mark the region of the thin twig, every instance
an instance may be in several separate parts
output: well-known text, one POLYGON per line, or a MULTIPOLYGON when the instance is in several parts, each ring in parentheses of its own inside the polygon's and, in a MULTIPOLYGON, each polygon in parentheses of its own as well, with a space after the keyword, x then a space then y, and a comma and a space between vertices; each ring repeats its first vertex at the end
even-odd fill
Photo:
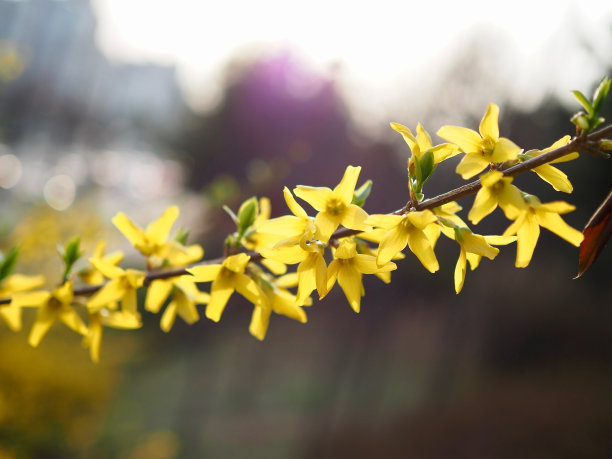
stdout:
MULTIPOLYGON (((593 143, 606 138, 612 136, 612 124, 588 135, 573 138, 568 144, 540 155, 536 157, 510 167, 502 171, 505 176, 515 176, 557 159, 570 153, 588 150, 593 147, 593 143)), ((427 209, 431 209, 476 193, 481 187, 480 179, 472 182, 437 196, 411 206, 415 210, 419 211, 427 209)), ((184 267, 165 270, 147 271, 143 285, 148 286, 151 282, 189 274, 184 267)), ((83 286, 74 289, 74 296, 85 296, 93 294, 102 288, 104 284, 83 286)), ((358 234, 362 231, 340 228, 332 234, 330 241, 358 234)), ((202 266, 222 263, 226 257, 220 257, 200 262, 193 266, 202 266)), ((246 253, 252 262, 260 261, 263 257, 259 252, 251 251, 246 253)), ((408 205, 393 212, 396 215, 402 215, 410 211, 408 205)), ((0 306, 9 304, 11 299, 0 299, 0 306)))

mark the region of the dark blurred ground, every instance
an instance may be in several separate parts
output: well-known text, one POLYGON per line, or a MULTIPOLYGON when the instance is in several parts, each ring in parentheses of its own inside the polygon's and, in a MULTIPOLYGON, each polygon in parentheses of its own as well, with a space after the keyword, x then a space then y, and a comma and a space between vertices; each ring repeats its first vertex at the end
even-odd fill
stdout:
MULTIPOLYGON (((468 272, 463 293, 455 296, 452 278, 458 250, 448 240, 438 243, 441 272, 430 276, 413 256, 400 263, 390 285, 367 278, 361 314, 355 315, 339 290, 309 309, 307 326, 274 316, 265 342, 259 343, 248 334, 249 307, 238 298, 231 301, 219 325, 204 319, 190 328, 179 321, 168 335, 158 330, 159 317, 144 313, 145 328, 133 333, 112 331, 105 334, 100 365, 91 364, 76 337, 56 328, 35 351, 26 345, 27 330, 13 335, 3 326, 0 337, 0 457, 85 457, 98 458, 241 457, 590 458, 608 458, 612 453, 612 376, 611 293, 612 252, 609 247, 585 277, 574 281, 578 250, 544 230, 529 269, 514 269, 515 246, 505 247, 494 262, 484 260, 476 272, 468 272)), ((74 61, 62 46, 44 72, 36 71, 37 53, 31 54, 22 76, 5 87, 0 97, 0 110, 5 144, 16 152, 34 135, 52 156, 69 147, 86 149, 93 158, 118 144, 138 147, 182 164, 185 188, 175 199, 190 195, 205 209, 200 239, 209 257, 219 255, 231 223, 219 205, 225 202, 234 208, 249 195, 270 196, 275 216, 286 212, 281 189, 299 184, 335 186, 347 164, 363 166, 360 182, 372 178, 375 186, 365 208, 371 212, 391 212, 406 202, 405 162, 410 151, 391 129, 386 142, 369 139, 354 126, 333 79, 314 76, 297 64, 290 52, 236 63, 229 76, 223 100, 213 112, 203 115, 191 112, 182 101, 174 79, 164 77, 166 103, 137 96, 146 73, 172 75, 172 69, 112 68, 91 42, 88 54, 107 79, 118 78, 98 96, 73 99, 61 70, 74 61), (288 83, 296 78, 318 78, 315 91, 298 98, 288 83), (115 84, 132 100, 112 91, 115 84), (164 124, 169 112, 175 125, 164 124)), ((561 166, 576 186, 572 196, 560 196, 530 173, 515 182, 545 201, 563 199, 578 206, 565 220, 580 229, 611 187, 611 162, 586 156, 561 166)), ((501 132, 525 148, 545 148, 572 129, 569 110, 551 98, 535 110, 525 114, 508 102, 502 106, 501 132)), ((44 202, 27 200, 13 191, 1 191, 3 249, 13 241, 21 217, 44 202)), ((90 212, 108 220, 96 206, 109 201, 98 196, 119 190, 90 181, 78 185, 77 201, 87 196, 90 212)), ((453 173, 456 162, 448 161, 425 188, 429 197, 462 183, 453 173)), ((44 10, 29 11, 37 34, 47 43, 43 18, 73 16, 43 0, 44 10)), ((145 196, 111 199, 111 215, 127 206, 159 205, 159 199, 145 196)), ((508 223, 498 213, 477 227, 483 233, 501 233, 508 223)), ((12 2, 1 2, 2 32, 10 31, 12 2)), ((91 81, 76 69, 73 81, 82 81, 84 93, 91 94, 91 81)), ((458 113, 443 122, 455 125, 465 114, 458 113)), ((79 212, 71 213, 67 224, 77 226, 79 212)), ((454 91, 486 90, 465 85, 454 91)), ((50 211, 59 222, 68 214, 50 211)), ((433 100, 429 119, 438 117, 433 100)), ((475 129, 480 118, 473 118, 468 126, 475 129)), ((612 120, 610 102, 604 116, 612 120)), ((470 197, 461 203, 469 209, 470 197)))

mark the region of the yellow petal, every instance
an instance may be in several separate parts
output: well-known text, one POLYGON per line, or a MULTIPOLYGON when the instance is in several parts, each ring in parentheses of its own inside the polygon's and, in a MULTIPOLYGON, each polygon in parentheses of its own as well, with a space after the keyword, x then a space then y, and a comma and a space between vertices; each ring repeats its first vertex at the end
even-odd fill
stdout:
POLYGON ((99 356, 103 331, 102 323, 99 315, 95 314, 90 316, 89 328, 88 335, 84 338, 83 342, 85 346, 89 348, 90 352, 90 356, 91 360, 95 363, 99 363, 99 356))
POLYGON ((315 187, 299 185, 294 190, 294 194, 305 201, 309 203, 312 207, 318 211, 322 211, 326 208, 328 200, 332 197, 332 189, 325 187, 315 187))
POLYGON ((449 158, 455 156, 460 153, 459 149, 456 145, 450 144, 441 144, 432 148, 431 150, 434 156, 434 164, 438 164, 444 160, 449 158))
POLYGON ((49 300, 51 296, 51 293, 46 291, 36 291, 38 292, 20 293, 13 295, 11 301, 10 305, 13 307, 43 307, 49 300))
POLYGON ((45 281, 45 277, 42 275, 32 276, 28 276, 20 274, 14 274, 9 276, 2 281, 3 290, 9 292, 14 293, 26 291, 41 287, 45 281))
POLYGON ((194 302, 190 300, 182 293, 178 292, 173 302, 176 304, 176 309, 178 314, 187 324, 191 325, 199 320, 199 315, 196 307, 194 302))
POLYGON ((561 171, 555 167, 548 164, 544 164, 533 169, 533 171, 537 173, 538 176, 551 185, 552 185, 555 190, 567 193, 571 193, 573 191, 573 187, 566 174, 561 171))
POLYGON ((462 239, 461 244, 466 252, 473 253, 486 257, 492 260, 496 257, 499 252, 499 249, 492 247, 482 235, 472 233, 469 229, 463 229, 458 229, 461 233, 462 239))
POLYGON ((409 234, 403 227, 399 225, 388 231, 383 238, 379 246, 377 257, 377 262, 378 266, 386 265, 396 254, 404 249, 408 243, 409 234))
POLYGON ((462 159, 456 168, 456 172, 461 175, 463 179, 469 179, 473 177, 479 173, 489 165, 489 159, 485 158, 479 152, 474 154, 466 154, 462 159))
POLYGON ((130 314, 123 311, 117 311, 111 313, 103 319, 105 325, 113 328, 122 329, 133 329, 140 328, 142 325, 139 315, 130 314))
POLYGON ((556 201, 552 202, 546 203, 537 207, 537 211, 541 211, 552 212, 558 214, 563 214, 571 212, 575 210, 575 206, 563 201, 556 201))
POLYGON ((265 266, 269 271, 278 276, 283 274, 287 272, 287 267, 284 263, 269 259, 265 259, 261 261, 261 264, 265 266))
POLYGON ((343 177, 340 183, 334 188, 333 193, 337 197, 346 205, 350 204, 352 200, 357 181, 361 170, 360 166, 355 167, 353 166, 347 166, 343 177))
POLYGON ((340 223, 342 217, 338 215, 335 215, 324 211, 317 214, 315 220, 315 224, 318 231, 318 238, 323 242, 327 242, 333 233, 338 227, 340 223))
POLYGON ((121 301, 123 311, 129 314, 138 315, 137 308, 137 296, 136 289, 131 288, 127 288, 123 297, 121 301))
POLYGON ((517 159, 518 155, 522 149, 509 139, 501 137, 497 142, 494 150, 490 157, 491 162, 499 163, 511 160, 517 159))
POLYGON ((368 218, 368 214, 360 207, 353 204, 349 204, 342 213, 341 218, 341 224, 347 228, 356 230, 365 231, 369 231, 373 228, 364 223, 367 218, 368 218))
POLYGON ((262 340, 265 338, 269 324, 269 320, 271 312, 271 308, 255 307, 252 314, 251 321, 249 327, 249 332, 255 337, 260 340, 262 340))
POLYGON ((365 224, 374 226, 374 227, 386 229, 390 229, 398 225, 402 221, 404 217, 399 215, 390 215, 378 214, 369 215, 364 222, 365 224))
POLYGON ((162 315, 160 323, 160 327, 164 332, 168 333, 171 329, 175 321, 177 309, 177 304, 176 300, 172 300, 164 311, 162 315))
POLYGON ((239 254, 228 257, 223 261, 223 266, 228 269, 234 272, 239 273, 243 273, 251 257, 243 253, 239 253, 239 254))
POLYGON ((353 238, 345 238, 340 241, 338 247, 334 253, 334 258, 344 259, 348 259, 352 258, 357 255, 356 244, 353 238))
POLYGON ((518 267, 525 267, 529 264, 539 237, 539 226, 534 215, 530 212, 528 212, 525 217, 522 225, 518 229, 517 236, 518 234, 517 247, 517 256, 515 266, 518 267))
MULTIPOLYGON (((298 275, 298 288, 296 300, 296 304, 301 306, 306 302, 313 290, 315 290, 317 286, 316 267, 316 260, 309 257, 298 265, 297 273, 298 275)), ((327 285, 325 285, 324 293, 327 291, 327 285)), ((325 293, 319 297, 325 296, 325 293)))
POLYGON ((244 274, 236 274, 234 277, 233 282, 235 289, 244 297, 249 301, 255 305, 262 305, 267 303, 266 297, 253 279, 244 274))
POLYGON ((309 255, 315 258, 315 278, 316 288, 320 298, 324 297, 327 293, 327 281, 328 279, 327 266, 323 257, 320 253, 309 255))
POLYGON ((308 255, 308 252, 304 251, 298 244, 294 246, 277 248, 273 249, 264 249, 260 252, 262 256, 268 259, 287 264, 292 264, 299 263, 305 259, 308 255))
POLYGON ((114 218, 113 216, 112 222, 115 226, 128 240, 133 246, 142 246, 145 242, 145 234, 143 230, 136 225, 124 214, 120 212, 114 218))
POLYGON ((464 153, 480 152, 483 139, 478 133, 470 129, 457 126, 443 126, 438 130, 437 135, 442 138, 458 146, 464 153))
POLYGON ((82 335, 88 335, 88 328, 83 322, 80 316, 76 312, 73 307, 63 303, 59 311, 59 319, 63 322, 70 328, 76 332, 82 335))
POLYGON ((389 262, 381 266, 378 265, 375 257, 370 255, 362 254, 358 254, 354 259, 354 265, 356 269, 360 272, 364 274, 372 274, 386 272, 394 271, 397 267, 395 263, 389 262))
POLYGON ((344 293, 349 303, 355 312, 360 313, 360 303, 363 290, 363 286, 361 281, 362 275, 354 268, 350 266, 344 266, 339 269, 338 276, 338 282, 344 293))
POLYGON ((40 342, 57 318, 59 310, 48 307, 46 305, 38 309, 36 319, 30 332, 28 339, 28 343, 33 347, 37 347, 40 342))
POLYGON ((126 285, 118 279, 115 279, 110 281, 106 284, 87 301, 87 306, 90 312, 96 312, 103 307, 110 303, 118 301, 122 299, 126 293, 126 285))
POLYGON ((298 321, 306 324, 307 320, 306 314, 302 308, 296 304, 296 300, 295 296, 285 291, 281 291, 275 292, 272 308, 277 314, 280 314, 298 321))
POLYGON ((229 280, 224 277, 220 277, 214 280, 211 288, 210 299, 205 312, 206 317, 215 322, 219 321, 229 299, 234 291, 234 286, 229 280))
POLYGON ((113 279, 118 278, 124 275, 125 271, 121 268, 108 263, 101 259, 91 258, 89 260, 92 265, 93 265, 95 269, 102 273, 106 278, 113 279))
POLYGON ((401 134, 405 141, 409 146, 412 151, 417 143, 416 139, 411 132, 410 129, 403 125, 398 123, 391 122, 390 125, 392 129, 401 134))
POLYGON ((454 275, 455 288, 457 295, 461 291, 464 284, 467 267, 466 258, 466 254, 465 250, 461 246, 460 255, 455 268, 454 275))
POLYGON ((408 245, 411 251, 416 255, 423 265, 431 272, 435 272, 440 268, 434 252, 426 236, 422 230, 415 229, 410 230, 408 233, 408 245))
POLYGON ((536 212, 537 220, 540 225, 577 247, 579 246, 583 239, 583 233, 575 229, 566 223, 558 214, 550 212, 536 212))
POLYGON ((59 287, 52 291, 51 295, 58 300, 61 304, 70 304, 72 301, 74 296, 73 291, 73 286, 71 281, 67 281, 59 287))
POLYGON ((288 207, 292 213, 296 216, 300 218, 308 218, 306 211, 299 205, 291 193, 289 189, 285 186, 283 192, 284 198, 288 207))
POLYGON ((153 313, 157 313, 170 294, 173 287, 172 281, 166 280, 155 280, 149 285, 145 302, 145 309, 153 313))
MULTIPOLYGON (((329 294, 337 279, 338 274, 340 269, 340 264, 339 260, 335 259, 329 264, 327 269, 328 277, 326 289, 329 294)), ((299 295, 299 288, 298 290, 298 297, 299 295)))
POLYGON ((187 269, 186 271, 193 275, 195 282, 211 282, 216 278, 223 267, 217 264, 213 264, 207 265, 198 266, 191 268, 187 269))
POLYGON ((290 288, 298 286, 298 277, 297 272, 293 272, 284 275, 276 279, 275 285, 281 288, 290 288))
POLYGON ((498 124, 499 108, 496 104, 490 103, 485 114, 482 119, 479 126, 479 132, 484 139, 489 138, 495 141, 499 140, 499 131, 498 124))
POLYGON ((265 221, 258 225, 257 231, 263 233, 284 235, 287 237, 291 237, 303 234, 308 221, 292 215, 291 216, 287 215, 265 221))
POLYGON ((168 238, 171 228, 178 217, 179 213, 179 210, 177 206, 169 206, 159 218, 148 225, 146 229, 146 234, 150 241, 159 244, 165 242, 168 238))
POLYGON ((420 211, 410 212, 405 215, 405 218, 415 227, 422 229, 426 228, 430 224, 437 222, 437 217, 429 210, 420 211))
POLYGON ((498 203, 496 198, 491 193, 489 188, 483 187, 478 191, 472 207, 468 215, 468 219, 475 225, 479 223, 482 219, 493 212, 497 207, 498 203))
POLYGON ((432 147, 432 142, 431 138, 427 132, 419 122, 416 129, 417 133, 416 139, 421 153, 423 153, 432 147))
POLYGON ((21 308, 12 306, 8 306, 0 306, 0 317, 2 317, 8 326, 11 330, 16 332, 20 330, 22 326, 21 313, 21 308))

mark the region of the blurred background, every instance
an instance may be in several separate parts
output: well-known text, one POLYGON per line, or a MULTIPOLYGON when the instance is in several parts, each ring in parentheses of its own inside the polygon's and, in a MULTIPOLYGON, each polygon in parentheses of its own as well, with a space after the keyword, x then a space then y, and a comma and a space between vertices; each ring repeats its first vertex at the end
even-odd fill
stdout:
MULTIPOLYGON (((388 125, 391 120, 412 128, 420 121, 433 135, 443 123, 476 127, 490 101, 501 105, 500 131, 525 149, 544 148, 574 129, 568 118, 579 108, 569 92, 577 88, 590 95, 603 75, 612 75, 612 7, 605 1, 512 2, 512 6, 480 2, 305 2, 209 2, 134 0, 0 0, 0 250, 20 245, 19 273, 45 273, 51 287, 59 281, 61 268, 55 245, 78 233, 88 251, 100 237, 133 254, 109 219, 121 210, 143 226, 174 202, 182 208, 179 222, 212 258, 222 254, 222 240, 234 228, 220 205, 236 206, 251 195, 270 197, 274 216, 286 213, 281 189, 299 184, 334 187, 348 164, 362 166, 360 182, 373 179, 374 189, 364 208, 370 212, 390 212, 405 204, 407 145, 388 125)), ((603 458, 612 455, 612 381, 611 288, 612 251, 609 247, 585 276, 576 281, 578 250, 544 230, 529 268, 514 269, 515 245, 503 248, 494 264, 485 259, 478 270, 468 273, 462 294, 453 293, 453 271, 459 250, 449 240, 438 243, 441 271, 431 276, 412 255, 399 265, 389 286, 367 277, 361 314, 352 312, 340 289, 308 310, 308 325, 274 316, 264 343, 249 336, 250 307, 233 297, 219 325, 204 319, 190 327, 179 320, 169 334, 159 330, 159 317, 144 312, 144 328, 136 332, 106 331, 99 365, 92 364, 77 335, 56 325, 36 350, 26 344, 32 316, 26 316, 24 330, 15 334, 0 322, 0 458, 353 457, 476 458, 555 457, 603 458)), ((580 230, 611 188, 611 162, 585 155, 561 166, 576 186, 573 195, 563 196, 529 173, 515 182, 544 201, 564 199, 578 207, 566 220, 580 230)), ((429 197, 461 184, 450 159, 424 188, 429 197)), ((500 233, 508 226, 499 211, 476 228, 483 234, 500 233)), ((126 264, 142 268, 139 257, 129 256, 126 264)), ((612 122, 612 101, 603 114, 612 122)), ((469 209, 471 197, 460 203, 469 209)))

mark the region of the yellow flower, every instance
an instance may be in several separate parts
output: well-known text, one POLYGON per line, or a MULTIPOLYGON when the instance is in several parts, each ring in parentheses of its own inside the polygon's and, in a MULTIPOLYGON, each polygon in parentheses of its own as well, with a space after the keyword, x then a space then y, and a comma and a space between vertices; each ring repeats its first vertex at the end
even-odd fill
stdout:
POLYGON ((337 280, 354 312, 360 312, 361 297, 365 294, 362 282, 362 275, 391 271, 396 269, 395 263, 389 262, 379 266, 375 257, 368 255, 357 253, 355 241, 350 238, 346 238, 341 240, 338 247, 334 252, 334 259, 330 264, 328 270, 329 276, 327 286, 328 293, 337 280))
POLYGON ((454 276, 455 288, 457 295, 461 291, 464 284, 467 267, 467 261, 469 261, 471 270, 475 270, 479 264, 482 257, 486 257, 492 260, 497 256, 500 250, 490 245, 505 245, 515 241, 516 237, 488 236, 484 236, 472 233, 470 229, 466 227, 458 227, 454 228, 442 227, 442 232, 450 238, 455 240, 460 246, 460 254, 455 269, 454 276))
POLYGON ((14 295, 12 300, 11 305, 17 307, 38 307, 37 316, 29 336, 28 341, 31 346, 36 347, 53 324, 58 319, 65 323, 68 327, 80 334, 85 335, 88 333, 87 327, 83 322, 72 306, 73 296, 74 298, 72 282, 68 281, 51 292, 43 291, 24 293, 14 295))
POLYGON ((137 308, 137 289, 142 286, 146 275, 143 272, 131 269, 125 270, 119 267, 111 265, 99 259, 90 258, 90 263, 106 277, 110 279, 101 289, 88 300, 87 305, 90 313, 95 313, 104 307, 116 302, 121 301, 123 311, 129 314, 138 315, 137 308))
POLYGON ((104 309, 95 313, 89 314, 89 326, 88 333, 83 339, 83 346, 90 349, 90 357, 94 363, 98 362, 104 326, 120 329, 135 329, 140 328, 142 324, 138 316, 121 311, 110 312, 104 309))
MULTIPOLYGON (((579 157, 579 152, 572 152, 572 153, 532 169, 538 176, 548 183, 551 184, 556 191, 561 191, 566 193, 570 193, 573 191, 573 187, 566 174, 550 164, 573 160, 579 157)), ((561 147, 570 142, 571 136, 567 135, 555 142, 549 147, 542 150, 533 150, 526 152, 524 156, 529 158, 533 158, 545 153, 561 147)))
MULTIPOLYGON (((249 329, 250 333, 258 339, 263 340, 266 335, 269 323, 270 316, 272 312, 289 317, 302 323, 306 323, 307 319, 304 309, 296 304, 296 296, 291 293, 288 288, 296 286, 298 282, 298 278, 295 272, 275 279, 262 272, 259 276, 261 289, 268 299, 267 304, 259 304, 254 307, 249 329)), ((312 301, 307 301, 306 305, 311 305, 312 301)))
POLYGON ((482 187, 477 194, 472 207, 468 215, 469 220, 475 225, 485 217, 494 211, 499 205, 509 219, 515 218, 518 213, 525 205, 520 191, 516 186, 512 185, 513 177, 504 177, 502 172, 498 171, 490 171, 480 176, 482 187))
POLYGON ((186 270, 194 276, 194 282, 212 282, 209 302, 205 313, 207 317, 215 322, 219 321, 229 299, 234 292, 236 290, 249 301, 256 305, 266 303, 266 299, 261 290, 254 280, 247 276, 244 272, 251 257, 242 253, 225 258, 222 264, 214 264, 194 267, 186 270))
POLYGON ((452 202, 433 208, 432 211, 438 218, 438 224, 432 224, 427 226, 424 231, 433 249, 436 244, 441 232, 441 228, 448 227, 467 227, 466 223, 455 214, 463 209, 463 208, 454 201, 452 202))
POLYGON ((162 316, 160 324, 161 328, 164 332, 169 332, 175 320, 177 313, 188 324, 193 324, 200 318, 196 308, 196 304, 204 304, 208 303, 210 296, 206 293, 199 291, 195 283, 193 276, 180 276, 170 279, 161 279, 153 281, 149 286, 145 303, 145 309, 153 313, 158 313, 168 296, 172 295, 172 299, 166 308, 162 316))
MULTIPOLYGON (((449 144, 441 144, 434 147, 430 136, 420 123, 416 127, 417 135, 415 138, 408 127, 400 124, 391 122, 391 128, 401 134, 411 151, 412 155, 420 159, 426 152, 432 152, 434 160, 434 165, 459 153, 455 145, 449 144)), ((414 161, 412 156, 409 161, 409 167, 414 161)))
MULTIPOLYGON (((0 281, 0 298, 10 298, 15 294, 32 290, 40 287, 44 284, 45 280, 44 276, 40 275, 36 276, 27 276, 19 274, 13 274, 0 281)), ((18 331, 22 328, 21 312, 21 308, 13 304, 0 305, 0 315, 12 331, 18 331)))
POLYGON ((261 251, 262 256, 267 259, 287 264, 294 264, 299 263, 297 270, 298 282, 297 305, 304 305, 309 299, 311 292, 316 289, 319 295, 319 298, 323 298, 327 292, 327 266, 324 259, 325 246, 317 240, 312 240, 312 233, 302 239, 298 245, 274 248, 261 251))
POLYGON ((408 245, 410 249, 419 259, 424 266, 432 273, 439 269, 439 265, 430 242, 424 231, 427 226, 437 222, 437 217, 429 210, 415 212, 410 212, 403 216, 399 215, 371 215, 365 222, 379 228, 383 228, 387 230, 379 245, 378 253, 376 261, 379 266, 385 265, 408 245))
MULTIPOLYGON (((119 251, 116 251, 109 254, 105 254, 107 241, 101 240, 97 242, 91 257, 100 260, 109 265, 116 266, 123 260, 123 252, 119 251)), ((86 283, 92 285, 98 285, 103 283, 105 280, 103 273, 91 266, 79 272, 79 277, 86 283)))
POLYGON ((515 220, 506 230, 502 235, 507 236, 516 234, 518 238, 517 249, 516 267, 525 267, 529 264, 539 237, 540 230, 540 226, 546 228, 575 246, 579 246, 583 239, 583 233, 569 226, 559 215, 573 211, 575 207, 563 201, 558 201, 542 204, 537 197, 530 195, 525 195, 524 199, 527 205, 520 213, 515 220))
POLYGON ((317 238, 325 243, 341 223, 344 227, 360 231, 369 231, 371 227, 363 223, 368 215, 362 208, 351 203, 361 167, 348 166, 340 183, 332 190, 326 187, 297 186, 294 190, 295 195, 306 201, 318 211, 315 222, 318 234, 317 238))
POLYGON ((313 218, 308 216, 306 212, 297 202, 287 187, 284 187, 283 192, 286 203, 293 215, 287 215, 268 220, 261 223, 258 227, 258 232, 277 236, 274 242, 274 246, 288 246, 298 244, 303 239, 309 236, 313 238, 316 230, 313 218))
POLYGON ((499 136, 498 117, 500 108, 491 102, 479 126, 479 133, 467 128, 456 126, 444 126, 436 133, 441 137, 455 144, 466 154, 457 167, 456 172, 465 179, 469 179, 479 173, 491 163, 499 163, 516 159, 521 149, 509 139, 499 136))
POLYGON ((150 268, 160 266, 165 260, 172 266, 184 266, 186 263, 185 259, 200 259, 203 255, 203 250, 199 245, 185 246, 175 241, 168 239, 171 228, 179 214, 179 210, 177 206, 170 206, 166 210, 158 219, 149 224, 145 231, 134 223, 124 213, 118 213, 112 220, 113 223, 122 234, 129 240, 132 245, 148 258, 148 263, 150 268))

